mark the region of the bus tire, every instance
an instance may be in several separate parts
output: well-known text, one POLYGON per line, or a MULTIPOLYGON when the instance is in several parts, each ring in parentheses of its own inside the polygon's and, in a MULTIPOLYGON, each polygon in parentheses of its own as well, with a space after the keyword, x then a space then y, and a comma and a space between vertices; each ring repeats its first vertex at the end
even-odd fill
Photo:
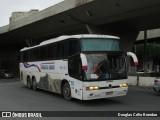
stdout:
POLYGON ((27 79, 27 87, 30 89, 32 89, 31 80, 29 76, 27 79))
POLYGON ((62 92, 63 96, 66 100, 71 100, 72 99, 71 95, 71 91, 70 86, 68 82, 65 82, 63 86, 62 92))
POLYGON ((33 86, 32 88, 35 92, 37 89, 37 83, 35 78, 33 78, 32 83, 33 83, 32 87, 33 86))

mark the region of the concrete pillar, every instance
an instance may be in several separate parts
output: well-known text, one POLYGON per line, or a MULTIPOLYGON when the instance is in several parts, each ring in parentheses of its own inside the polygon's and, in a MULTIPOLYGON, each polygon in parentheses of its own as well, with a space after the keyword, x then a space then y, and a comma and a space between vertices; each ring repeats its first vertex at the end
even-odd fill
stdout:
POLYGON ((89 34, 94 34, 99 33, 98 29, 94 26, 89 24, 87 24, 85 25, 87 30, 89 34))
POLYGON ((123 51, 128 52, 132 50, 132 46, 133 47, 136 40, 139 34, 139 31, 129 30, 125 30, 122 32, 119 33, 121 34, 117 34, 120 38, 121 39, 120 42, 121 47, 123 51))
POLYGON ((33 45, 33 40, 31 39, 26 39, 25 42, 28 47, 34 46, 33 45))
POLYGON ((144 71, 146 74, 147 70, 147 30, 145 30, 144 33, 144 71))

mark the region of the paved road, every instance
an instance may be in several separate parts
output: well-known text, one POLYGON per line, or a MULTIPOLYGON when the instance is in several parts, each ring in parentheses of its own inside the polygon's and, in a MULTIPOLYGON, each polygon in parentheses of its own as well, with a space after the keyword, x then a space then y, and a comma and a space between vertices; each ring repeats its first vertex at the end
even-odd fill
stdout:
POLYGON ((78 100, 68 101, 64 100, 60 95, 40 90, 36 91, 33 91, 29 89, 17 80, 2 80, 1 78, 0 83, 0 111, 160 111, 160 95, 153 92, 152 89, 143 88, 139 88, 131 86, 129 87, 129 91, 126 97, 119 97, 104 99, 88 101, 82 101, 78 100))
POLYGON ((33 91, 27 88, 17 81, 13 82, 13 80, 4 80, 0 80, 0 111, 4 110, 21 111, 40 111, 38 110, 45 111, 95 111, 139 111, 137 110, 144 111, 160 111, 160 95, 153 92, 152 89, 148 89, 133 87, 129 87, 129 91, 126 97, 119 97, 104 99, 88 101, 72 100, 74 101, 67 101, 62 98, 61 95, 56 94, 40 90, 36 91, 33 91))

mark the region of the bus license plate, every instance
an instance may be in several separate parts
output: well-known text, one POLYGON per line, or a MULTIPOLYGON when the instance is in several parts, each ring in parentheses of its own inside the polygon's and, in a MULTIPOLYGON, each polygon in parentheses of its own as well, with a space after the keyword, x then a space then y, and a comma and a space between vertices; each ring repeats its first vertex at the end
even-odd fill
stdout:
POLYGON ((113 90, 112 92, 106 92, 106 95, 112 95, 113 94, 113 90))

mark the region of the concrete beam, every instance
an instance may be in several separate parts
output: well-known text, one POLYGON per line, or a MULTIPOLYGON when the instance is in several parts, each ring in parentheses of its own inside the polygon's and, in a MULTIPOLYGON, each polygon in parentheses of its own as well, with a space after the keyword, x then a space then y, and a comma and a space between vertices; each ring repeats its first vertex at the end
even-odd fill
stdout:
MULTIPOLYGON (((160 29, 155 29, 151 30, 147 30, 147 39, 158 38, 160 37, 160 29)), ((144 40, 144 31, 140 31, 140 32, 137 38, 137 41, 142 40, 144 40)))
MULTIPOLYGON (((159 17, 160 11, 160 1, 158 0, 147 1, 145 0, 138 1, 132 0, 74 0, 67 0, 63 2, 41 11, 25 18, 17 21, 11 24, 9 28, 7 27, 0 29, 0 42, 4 44, 9 44, 21 42, 28 38, 33 38, 34 41, 48 38, 55 37, 62 35, 79 34, 88 33, 88 29, 92 33, 98 33, 102 34, 102 33, 106 34, 111 33, 110 35, 116 35, 120 37, 125 40, 131 40, 132 42, 128 42, 128 44, 134 43, 130 38, 131 35, 140 30, 148 28, 148 29, 160 26, 160 15, 159 17), (91 27, 93 31, 96 27, 96 32, 91 31, 91 27), (88 24, 87 29, 85 25, 85 24, 88 24), (107 30, 109 32, 103 32, 107 30), (120 32, 123 31, 123 33, 120 32)), ((137 35, 133 35, 135 40, 137 35)))
POLYGON ((44 19, 55 15, 66 11, 70 9, 72 9, 81 5, 94 1, 95 0, 66 0, 62 2, 52 6, 43 10, 39 12, 36 12, 32 14, 27 15, 27 16, 22 19, 21 19, 14 21, 11 23, 9 25, 0 27, 0 34, 3 33, 8 32, 12 30, 17 29, 23 26, 33 23, 37 21, 42 20, 44 19))
POLYGON ((0 27, 0 34, 7 33, 9 31, 10 27, 9 25, 5 25, 7 26, 0 27))

